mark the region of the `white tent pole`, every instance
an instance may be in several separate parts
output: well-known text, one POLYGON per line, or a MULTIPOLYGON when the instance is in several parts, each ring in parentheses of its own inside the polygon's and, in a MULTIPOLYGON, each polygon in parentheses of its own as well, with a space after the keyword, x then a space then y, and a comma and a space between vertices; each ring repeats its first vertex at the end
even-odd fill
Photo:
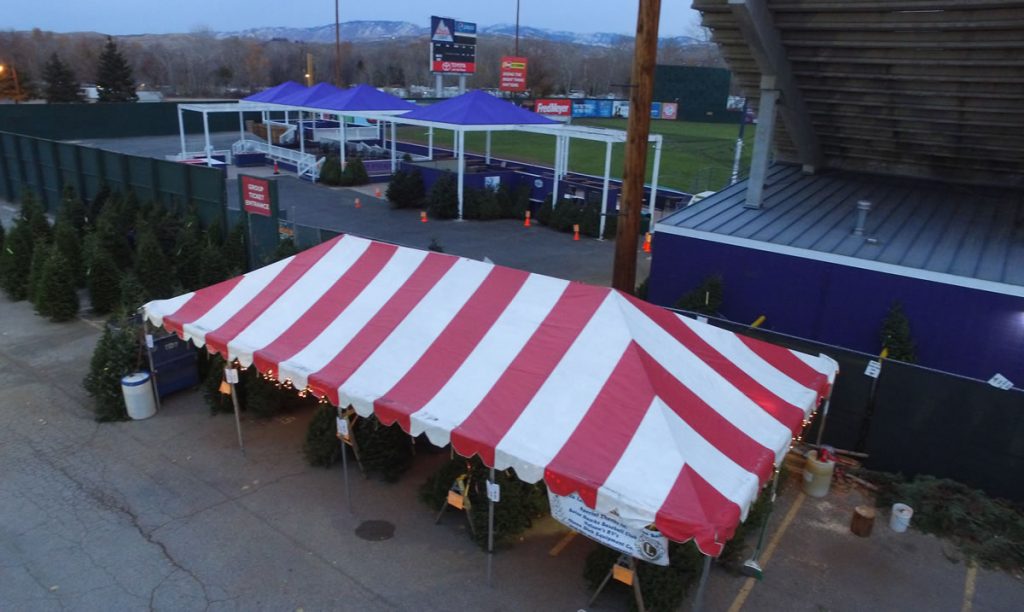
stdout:
POLYGON ((658 187, 662 147, 662 139, 659 134, 655 140, 654 149, 654 159, 652 173, 652 180, 650 193, 649 214, 649 232, 653 232, 654 224, 655 205, 658 187))
POLYGON ((605 232, 608 210, 608 202, 610 178, 612 147, 612 141, 606 142, 606 150, 602 190, 601 211, 599 226, 599 240, 603 240, 605 232))
POLYGON ((268 149, 268 155, 272 144, 272 131, 270 122, 271 118, 271 115, 269 111, 264 112, 263 122, 266 129, 266 133, 268 149))
POLYGON ((391 129, 391 171, 393 175, 396 171, 397 167, 396 136, 396 124, 393 120, 391 123, 390 121, 391 129))
POLYGON ((490 492, 490 486, 496 485, 495 470, 492 466, 490 470, 488 488, 488 538, 487 545, 488 549, 487 566, 487 583, 492 584, 492 567, 493 555, 494 533, 494 502, 490 492))
POLYGON ((208 120, 208 113, 203 110, 203 116, 204 136, 206 160, 207 166, 212 166, 210 156, 211 156, 212 148, 209 131, 208 120))
POLYGON ((239 119, 240 139, 243 140, 245 139, 245 132, 244 113, 241 111, 239 111, 239 119))
POLYGON ((234 413, 239 446, 243 456, 245 456, 245 452, 241 427, 240 422, 240 410, 237 391, 235 383, 229 383, 234 413))
POLYGON ((705 554, 701 574, 700 580, 693 608, 694 612, 699 612, 702 610, 702 606, 708 575, 710 571, 711 557, 705 554))
POLYGON ((297 128, 299 133, 300 153, 305 154, 304 141, 304 132, 303 125, 304 111, 300 110, 298 114, 298 119, 297 128))
POLYGON ((491 142, 492 134, 491 130, 486 130, 485 153, 485 163, 490 164, 491 160, 491 142))
POLYGON ((563 172, 563 176, 564 175, 568 174, 569 167, 571 136, 567 136, 564 140, 563 172))
POLYGON ((185 132, 183 116, 183 109, 178 105, 178 116, 179 130, 181 149, 181 157, 183 161, 186 156, 186 147, 185 132))
POLYGON ((464 132, 460 128, 456 131, 458 150, 458 219, 463 221, 464 187, 464 177, 465 169, 463 145, 464 147, 464 132))
POLYGON ((823 435, 825 428, 832 392, 830 388, 828 396, 825 399, 823 407, 817 435, 816 445, 820 454, 823 435))
POLYGON ((453 132, 453 148, 456 155, 460 155, 459 151, 460 141, 459 136, 460 132, 456 131, 457 132, 453 132))
POLYGON ((428 159, 432 161, 434 156, 433 157, 434 135, 434 129, 432 125, 428 129, 428 159))
POLYGON ((558 200, 559 170, 561 155, 561 137, 560 135, 556 137, 555 159, 552 198, 552 210, 556 207, 558 200))

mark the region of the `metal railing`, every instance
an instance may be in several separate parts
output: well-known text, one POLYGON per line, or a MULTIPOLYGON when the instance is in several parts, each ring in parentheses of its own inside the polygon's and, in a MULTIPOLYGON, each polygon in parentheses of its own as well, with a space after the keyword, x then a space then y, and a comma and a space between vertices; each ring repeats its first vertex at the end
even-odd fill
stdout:
POLYGON ((320 170, 325 160, 310 153, 304 153, 283 147, 272 145, 260 140, 242 139, 233 144, 231 150, 232 154, 236 155, 244 153, 263 153, 271 160, 287 162, 295 166, 298 176, 308 176, 314 181, 318 180, 320 170))

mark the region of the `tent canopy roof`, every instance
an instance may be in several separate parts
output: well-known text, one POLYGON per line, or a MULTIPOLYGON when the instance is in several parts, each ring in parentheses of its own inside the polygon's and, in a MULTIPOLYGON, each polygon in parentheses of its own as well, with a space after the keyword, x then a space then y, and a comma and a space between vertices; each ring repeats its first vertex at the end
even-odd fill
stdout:
POLYGON ((411 435, 425 433, 435 445, 451 444, 463 456, 477 455, 496 469, 513 468, 525 482, 543 480, 556 495, 577 492, 588 505, 639 527, 654 524, 673 541, 694 540, 704 553, 718 555, 807 418, 830 387, 838 367, 831 359, 798 353, 691 320, 619 292, 438 253, 421 251, 342 235, 295 256, 213 286, 144 306, 148 320, 210 350, 343 406, 352 405, 361 416, 375 415, 386 424, 396 422, 411 435))
POLYGON ((243 99, 244 101, 257 102, 266 102, 275 103, 279 98, 308 90, 305 86, 293 81, 286 81, 278 85, 249 96, 243 99))
POLYGON ((329 110, 358 112, 356 111, 411 111, 418 107, 414 104, 365 84, 360 84, 342 91, 338 96, 321 101, 316 107, 329 110))
POLYGON ((557 122, 527 110, 478 90, 473 90, 456 97, 424 107, 420 107, 400 117, 404 120, 413 120, 423 122, 433 122, 464 126, 553 125, 557 122))

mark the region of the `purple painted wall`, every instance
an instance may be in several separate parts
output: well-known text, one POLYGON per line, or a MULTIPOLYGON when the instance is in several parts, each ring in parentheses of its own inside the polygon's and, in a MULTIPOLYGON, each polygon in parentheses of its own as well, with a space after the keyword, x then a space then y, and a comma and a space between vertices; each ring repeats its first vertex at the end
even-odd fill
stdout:
POLYGON ((747 324, 763 314, 767 317, 764 328, 870 353, 880 351, 879 330, 891 302, 901 301, 909 319, 920 365, 985 380, 999 372, 1019 386, 1024 386, 1024 299, 995 293, 773 253, 759 251, 659 232, 653 237, 653 256, 648 298, 654 303, 669 306, 711 274, 720 273, 724 283, 723 316, 747 324))

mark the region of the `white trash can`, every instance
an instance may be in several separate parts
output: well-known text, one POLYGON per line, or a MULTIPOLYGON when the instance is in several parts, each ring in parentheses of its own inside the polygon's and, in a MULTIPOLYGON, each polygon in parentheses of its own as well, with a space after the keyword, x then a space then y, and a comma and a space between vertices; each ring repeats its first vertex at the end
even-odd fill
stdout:
POLYGON ((145 419, 153 416, 156 412, 156 405, 152 385, 152 379, 149 372, 138 372, 122 377, 121 382, 123 395, 129 417, 135 420, 145 419))
POLYGON ((913 509, 908 505, 901 503, 895 503, 892 507, 890 519, 890 527, 894 532, 903 533, 908 530, 913 514, 913 509))

